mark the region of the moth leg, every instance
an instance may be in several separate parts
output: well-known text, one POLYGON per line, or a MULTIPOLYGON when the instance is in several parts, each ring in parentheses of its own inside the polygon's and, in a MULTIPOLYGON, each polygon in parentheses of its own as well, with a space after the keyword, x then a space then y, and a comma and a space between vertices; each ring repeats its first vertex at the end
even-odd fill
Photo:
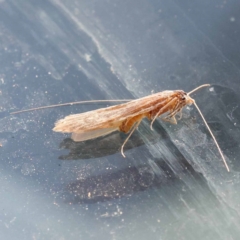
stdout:
POLYGON ((182 118, 182 109, 177 113, 178 117, 178 120, 181 120, 182 118))
POLYGON ((150 126, 151 130, 153 130, 152 126, 154 121, 155 121, 157 117, 165 112, 167 112, 169 107, 172 105, 170 104, 173 104, 177 99, 178 98, 173 98, 172 100, 159 110, 157 114, 156 114, 151 122, 150 126))
POLYGON ((137 128, 141 122, 142 118, 137 122, 136 122, 134 126, 128 136, 123 143, 121 147, 121 153, 124 158, 126 157, 123 150, 125 145, 133 133, 137 128))
POLYGON ((119 131, 121 131, 125 133, 127 133, 132 129, 136 122, 141 121, 145 116, 141 114, 131 118, 129 118, 123 121, 119 127, 119 131))
POLYGON ((177 124, 177 121, 175 116, 179 113, 179 110, 175 110, 175 111, 171 113, 165 117, 160 118, 164 121, 170 122, 172 124, 177 124))
POLYGON ((160 118, 164 121, 166 121, 171 123, 172 124, 177 124, 177 120, 176 120, 175 116, 171 116, 173 117, 160 118))
POLYGON ((176 115, 180 116, 178 118, 179 121, 182 117, 182 107, 179 103, 178 106, 177 104, 178 108, 176 108, 165 117, 161 119, 165 120, 163 121, 167 121, 173 124, 177 124, 176 115))

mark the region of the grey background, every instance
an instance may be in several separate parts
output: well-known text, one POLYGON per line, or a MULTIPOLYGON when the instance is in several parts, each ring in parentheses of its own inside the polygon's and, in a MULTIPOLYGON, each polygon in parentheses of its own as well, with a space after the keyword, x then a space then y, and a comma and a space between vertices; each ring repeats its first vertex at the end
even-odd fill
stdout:
POLYGON ((239 126, 240 122, 239 97, 240 51, 239 44, 240 34, 239 1, 187 1, 135 0, 125 1, 106 0, 78 1, 0 0, 0 141, 2 145, 0 152, 0 239, 105 239, 130 239, 239 239, 240 227, 239 183, 240 179, 239 148, 239 126), (189 91, 205 82, 213 85, 209 88, 200 90, 193 95, 214 133, 231 169, 230 174, 226 171, 215 145, 194 106, 186 108, 182 119, 176 126, 158 121, 154 123, 154 131, 150 130, 148 121, 144 121, 125 147, 126 160, 122 158, 119 149, 126 136, 117 132, 105 137, 81 143, 73 143, 67 134, 55 133, 51 131, 55 121, 67 115, 107 106, 107 104, 90 104, 70 106, 14 115, 8 114, 14 111, 52 104, 84 100, 138 98, 159 91, 181 89, 189 91))

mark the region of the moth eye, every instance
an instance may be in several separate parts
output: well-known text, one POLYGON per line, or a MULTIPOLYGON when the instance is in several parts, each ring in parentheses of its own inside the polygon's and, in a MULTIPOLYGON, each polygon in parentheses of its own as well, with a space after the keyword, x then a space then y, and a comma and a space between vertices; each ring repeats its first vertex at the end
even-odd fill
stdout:
POLYGON ((185 96, 182 96, 181 100, 185 101, 186 100, 185 96))

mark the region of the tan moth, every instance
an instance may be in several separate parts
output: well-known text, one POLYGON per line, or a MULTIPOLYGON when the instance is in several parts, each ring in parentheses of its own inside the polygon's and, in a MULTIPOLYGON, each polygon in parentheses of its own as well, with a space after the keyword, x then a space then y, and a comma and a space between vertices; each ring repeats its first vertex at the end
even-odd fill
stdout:
MULTIPOLYGON (((129 134, 121 147, 121 153, 125 158, 124 151, 124 146, 141 122, 143 118, 148 118, 151 122, 150 126, 152 130, 153 123, 158 116, 163 120, 177 125, 176 115, 180 115, 179 120, 181 117, 181 113, 183 108, 188 105, 194 104, 203 120, 216 145, 227 170, 230 171, 224 156, 218 144, 216 139, 194 99, 189 95, 201 88, 209 86, 211 84, 204 84, 187 93, 182 90, 166 91, 159 92, 136 100, 115 100, 118 101, 127 101, 126 103, 77 114, 73 114, 61 119, 56 122, 52 131, 66 133, 72 133, 72 139, 75 141, 84 141, 106 135, 117 130, 129 134)), ((47 106, 11 113, 14 114, 29 111, 54 107, 67 105, 71 105, 79 103, 100 102, 110 102, 107 100, 94 100, 92 101, 86 101, 47 106)), ((114 99, 109 101, 115 101, 114 99)))

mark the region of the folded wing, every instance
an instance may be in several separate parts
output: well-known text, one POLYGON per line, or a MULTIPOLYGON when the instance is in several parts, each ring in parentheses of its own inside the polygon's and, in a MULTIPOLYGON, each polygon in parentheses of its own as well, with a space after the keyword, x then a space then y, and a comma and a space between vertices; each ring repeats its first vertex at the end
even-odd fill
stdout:
POLYGON ((117 129, 121 125, 123 121, 129 118, 135 117, 135 116, 149 112, 155 109, 160 106, 164 106, 172 97, 175 93, 175 91, 164 91, 146 97, 131 101, 126 103, 105 108, 103 108, 83 113, 70 115, 56 122, 53 130, 57 132, 80 133, 80 134, 90 131, 102 129, 117 129))
POLYGON ((96 138, 102 136, 106 136, 104 135, 110 134, 110 133, 115 131, 119 129, 116 128, 106 128, 102 129, 88 131, 84 131, 76 133, 72 133, 71 138, 76 142, 84 141, 96 138))

